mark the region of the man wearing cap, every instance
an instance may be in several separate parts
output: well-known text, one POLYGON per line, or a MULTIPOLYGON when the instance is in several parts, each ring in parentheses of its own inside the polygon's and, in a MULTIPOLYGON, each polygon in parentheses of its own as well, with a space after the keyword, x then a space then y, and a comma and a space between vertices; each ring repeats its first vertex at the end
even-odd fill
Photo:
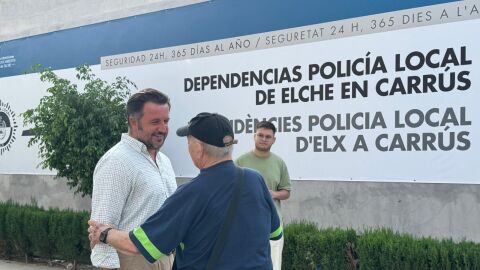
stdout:
POLYGON ((217 261, 211 269, 272 269, 270 254, 269 239, 279 239, 282 235, 282 229, 279 218, 269 192, 260 174, 252 169, 241 169, 235 166, 232 160, 232 152, 235 141, 232 127, 228 119, 219 114, 201 113, 192 119, 187 126, 177 130, 178 136, 187 136, 189 153, 193 162, 200 170, 200 174, 190 182, 182 186, 170 197, 165 202, 158 212, 148 218, 146 222, 129 232, 113 229, 90 219, 89 236, 92 247, 100 241, 107 243, 121 252, 129 254, 141 254, 152 263, 176 248, 176 257, 175 261, 177 269, 208 269, 207 264, 211 267, 211 255, 222 227, 227 227, 225 241, 220 255, 217 261), (229 212, 234 213, 231 217, 229 226, 223 222, 229 212), (236 208, 230 212, 231 201, 236 201, 236 208))
MULTIPOLYGON (((286 200, 290 197, 291 183, 287 167, 284 161, 278 156, 270 151, 271 147, 275 142, 276 127, 271 122, 265 121, 261 121, 256 126, 256 131, 254 135, 255 148, 236 159, 235 162, 238 166, 251 168, 259 171, 265 181, 274 201, 280 218, 281 218, 281 201, 286 200)), ((271 241, 271 252, 273 267, 274 270, 281 270, 283 243, 283 237, 277 241, 271 241)))

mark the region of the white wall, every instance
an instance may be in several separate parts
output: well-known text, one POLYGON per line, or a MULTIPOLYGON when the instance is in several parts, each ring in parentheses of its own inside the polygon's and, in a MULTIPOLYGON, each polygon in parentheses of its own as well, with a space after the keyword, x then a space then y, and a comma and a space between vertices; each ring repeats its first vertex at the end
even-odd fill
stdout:
POLYGON ((207 1, 205 0, 100 0, 84 0, 80 1, 64 0, 0 0, 0 42, 45 33, 101 22, 142 14, 185 5, 207 1))

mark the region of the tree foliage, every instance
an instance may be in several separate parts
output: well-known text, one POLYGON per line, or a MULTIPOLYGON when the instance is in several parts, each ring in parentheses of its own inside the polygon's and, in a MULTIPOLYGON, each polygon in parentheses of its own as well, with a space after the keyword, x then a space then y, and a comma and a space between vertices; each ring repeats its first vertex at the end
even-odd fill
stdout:
POLYGON ((79 193, 83 196, 92 194, 92 179, 95 166, 101 156, 110 148, 119 141, 122 133, 127 131, 126 108, 126 100, 132 88, 136 88, 135 84, 124 77, 117 77, 113 83, 109 83, 96 77, 88 65, 83 65, 76 68, 76 77, 84 88, 80 91, 77 85, 66 79, 60 77, 48 68, 40 71, 40 81, 52 84, 47 90, 48 94, 41 99, 38 106, 23 113, 25 126, 34 126, 31 130, 33 136, 29 141, 29 145, 38 144, 42 168, 46 168, 56 170, 57 176, 66 179, 68 185, 75 193, 79 193))

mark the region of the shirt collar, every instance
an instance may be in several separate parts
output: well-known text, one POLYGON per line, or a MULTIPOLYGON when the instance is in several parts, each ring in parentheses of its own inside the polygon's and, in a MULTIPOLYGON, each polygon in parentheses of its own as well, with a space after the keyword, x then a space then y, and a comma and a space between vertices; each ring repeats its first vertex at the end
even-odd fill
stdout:
POLYGON ((125 143, 140 153, 149 154, 149 153, 145 144, 138 140, 132 137, 127 133, 123 133, 121 139, 121 141, 125 143))
POLYGON ((207 168, 202 169, 199 171, 204 172, 215 169, 215 168, 223 166, 235 166, 233 160, 229 159, 230 160, 225 160, 215 164, 207 168))

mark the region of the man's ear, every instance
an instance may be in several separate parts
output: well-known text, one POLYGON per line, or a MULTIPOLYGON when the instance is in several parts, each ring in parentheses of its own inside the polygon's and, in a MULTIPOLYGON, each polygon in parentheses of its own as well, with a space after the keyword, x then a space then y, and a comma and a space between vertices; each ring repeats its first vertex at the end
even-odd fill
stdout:
POLYGON ((205 155, 205 148, 204 144, 197 141, 197 142, 200 146, 199 152, 201 153, 201 157, 204 157, 205 155))
POLYGON ((128 122, 129 126, 133 129, 131 130, 137 130, 138 128, 138 122, 136 118, 137 117, 131 116, 129 116, 128 118, 128 122))

